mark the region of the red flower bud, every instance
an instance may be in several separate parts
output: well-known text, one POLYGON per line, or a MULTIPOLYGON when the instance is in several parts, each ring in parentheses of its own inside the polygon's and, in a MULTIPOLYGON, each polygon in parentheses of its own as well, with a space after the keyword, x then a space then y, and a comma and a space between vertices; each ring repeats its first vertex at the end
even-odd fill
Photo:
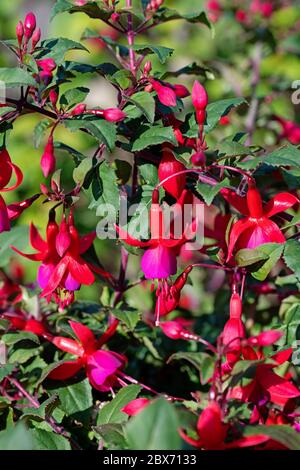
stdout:
POLYGON ((248 16, 245 10, 240 9, 236 11, 235 17, 238 22, 242 23, 246 23, 248 19, 248 16))
POLYGON ((110 122, 118 122, 123 120, 126 118, 126 114, 123 111, 118 108, 109 108, 104 110, 103 111, 103 115, 104 119, 110 122))
POLYGON ((184 98, 190 95, 190 93, 188 89, 183 85, 179 84, 174 84, 176 85, 172 85, 172 87, 175 92, 176 96, 180 98, 184 98))
POLYGON ((145 75, 147 75, 151 72, 152 68, 152 64, 151 61, 146 61, 144 67, 143 71, 145 75))
POLYGON ((121 409, 122 412, 127 414, 129 416, 134 416, 144 409, 150 402, 150 400, 146 398, 138 398, 129 402, 126 406, 121 409))
POLYGON ((153 91, 153 86, 150 84, 149 84, 145 86, 144 89, 145 92, 149 92, 149 93, 153 91))
POLYGON ((31 12, 27 14, 24 21, 24 34, 25 38, 30 39, 36 27, 36 18, 33 12, 31 12))
POLYGON ((28 331, 33 333, 37 335, 42 335, 48 332, 42 322, 39 321, 34 319, 30 319, 32 320, 27 320, 24 329, 24 331, 28 331))
POLYGON ((205 165, 206 163, 206 157, 204 152, 202 151, 201 151, 194 153, 191 157, 191 163, 195 166, 200 166, 200 167, 205 165))
POLYGON ((120 14, 115 12, 111 15, 111 19, 113 22, 117 22, 120 18, 120 14))
POLYGON ((174 340, 181 339, 186 331, 182 326, 181 324, 175 321, 165 321, 159 324, 164 334, 168 337, 174 340))
POLYGON ((196 110, 204 110, 206 107, 208 103, 208 97, 207 93, 205 89, 200 83, 200 82, 196 80, 193 87, 192 92, 192 98, 193 106, 194 106, 196 110))
POLYGON ((37 60, 37 64, 40 69, 46 72, 51 72, 56 69, 56 64, 54 60, 52 58, 49 58, 45 59, 37 60))
POLYGON ((71 116, 72 114, 73 116, 83 114, 86 110, 86 104, 80 103, 82 104, 78 104, 71 112, 71 116))
POLYGON ((32 39, 32 49, 33 51, 40 40, 41 38, 41 29, 39 28, 37 28, 33 34, 32 39))
POLYGON ((248 339, 248 343, 252 345, 253 346, 257 346, 264 347, 269 346, 275 343, 283 336, 283 332, 278 330, 268 330, 261 333, 257 336, 252 337, 248 339))
POLYGON ((196 110, 196 118, 197 122, 199 125, 199 126, 204 124, 205 122, 206 117, 206 113, 205 109, 199 109, 201 110, 196 110))
MULTIPOLYGON (((172 175, 181 171, 185 170, 185 166, 180 162, 176 159, 170 151, 165 151, 162 159, 159 165, 158 170, 158 175, 161 182, 168 177, 172 175)), ((164 183, 163 184, 163 188, 176 199, 179 198, 185 186, 186 182, 186 178, 185 174, 180 174, 182 175, 175 176, 164 183)))
POLYGON ((52 88, 49 94, 49 98, 54 108, 56 108, 56 106, 58 99, 58 93, 53 89, 52 88))
POLYGON ((163 105, 168 106, 172 106, 172 107, 176 106, 177 101, 175 92, 171 87, 163 85, 158 81, 151 79, 150 82, 153 88, 156 92, 159 100, 163 105))
POLYGON ((16 28, 16 34, 19 46, 21 46, 24 34, 24 29, 22 21, 19 21, 16 28))
POLYGON ((53 135, 50 135, 48 141, 41 159, 41 166, 44 176, 47 177, 55 171, 56 161, 54 153, 53 135))

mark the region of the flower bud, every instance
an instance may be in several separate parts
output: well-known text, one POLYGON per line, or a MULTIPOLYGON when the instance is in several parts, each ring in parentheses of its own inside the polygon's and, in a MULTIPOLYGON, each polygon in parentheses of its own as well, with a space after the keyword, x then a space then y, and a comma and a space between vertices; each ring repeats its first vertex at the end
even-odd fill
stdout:
POLYGON ((21 46, 24 34, 24 29, 22 21, 19 21, 16 28, 16 34, 19 46, 21 46))
POLYGON ((40 40, 41 38, 41 29, 39 28, 37 28, 33 34, 32 39, 32 49, 33 51, 40 40))
POLYGON ((138 398, 129 402, 126 406, 121 409, 122 412, 127 414, 129 416, 134 416, 144 409, 150 402, 150 400, 146 398, 138 398))
POLYGON ((123 120, 126 118, 126 114, 123 111, 118 108, 109 108, 104 110, 103 111, 103 115, 104 119, 110 122, 118 122, 123 120))
POLYGON ((175 340, 180 339, 182 339, 183 336, 186 331, 182 326, 181 324, 175 321, 165 321, 159 324, 164 334, 171 339, 175 340))
POLYGON ((82 104, 78 104, 71 112, 71 115, 75 116, 78 115, 83 114, 86 110, 86 104, 80 103, 82 104))
POLYGON ((194 153, 191 157, 191 163, 195 166, 200 166, 198 167, 205 166, 206 162, 206 157, 204 152, 202 151, 201 151, 194 153))
POLYGON ((184 98, 190 95, 190 93, 188 89, 183 85, 179 84, 176 84, 172 86, 172 87, 177 97, 182 98, 184 98))
POLYGON ((48 59, 43 59, 37 60, 37 64, 40 69, 46 72, 51 72, 56 69, 56 64, 54 60, 51 58, 46 58, 48 59))
POLYGON ((147 62, 146 60, 143 71, 145 75, 147 75, 151 72, 152 68, 152 64, 151 61, 148 60, 147 62))
POLYGON ((193 87, 192 92, 192 98, 193 106, 194 106, 196 110, 204 110, 206 107, 208 103, 208 97, 207 93, 205 89, 200 83, 200 82, 196 80, 193 87))
POLYGON ((149 93, 153 91, 153 86, 150 84, 149 84, 144 87, 144 91, 149 93))
POLYGON ((36 27, 36 18, 33 12, 31 12, 27 14, 24 21, 24 35, 27 40, 31 38, 34 31, 36 27))
POLYGON ((110 18, 113 22, 117 22, 120 18, 120 14, 115 12, 111 15, 111 18, 110 18))
POLYGON ((163 85, 158 81, 151 79, 150 82, 154 90, 156 91, 158 99, 163 105, 172 107, 176 106, 177 101, 176 99, 176 95, 172 88, 168 86, 163 85))
POLYGON ((49 98, 51 103, 54 108, 56 108, 56 106, 58 99, 58 94, 56 90, 52 89, 51 90, 49 94, 49 98))
POLYGON ((50 135, 48 141, 41 159, 41 168, 43 173, 45 177, 47 177, 55 171, 56 161, 54 153, 53 135, 50 135))

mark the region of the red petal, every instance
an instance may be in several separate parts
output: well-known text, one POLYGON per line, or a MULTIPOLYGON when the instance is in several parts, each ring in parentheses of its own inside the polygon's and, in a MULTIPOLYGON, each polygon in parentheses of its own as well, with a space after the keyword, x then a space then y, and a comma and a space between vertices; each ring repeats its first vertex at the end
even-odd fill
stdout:
POLYGON ((276 374, 271 370, 263 366, 258 368, 256 373, 257 379, 263 388, 267 390, 270 395, 270 398, 273 403, 284 406, 287 400, 300 396, 300 391, 290 382, 276 374))
POLYGON ((30 229, 30 242, 32 246, 32 247, 41 252, 45 252, 47 249, 47 243, 43 240, 34 224, 32 223, 31 222, 30 229))
POLYGON ((268 219, 262 219, 264 220, 260 221, 259 225, 263 230, 268 237, 270 241, 270 242, 279 243, 285 243, 286 240, 280 229, 276 223, 268 219))
POLYGON ((46 297, 52 294, 57 288, 61 282, 63 278, 70 263, 70 257, 64 257, 58 264, 54 270, 48 282, 48 284, 42 292, 40 297, 46 297))
POLYGON ((81 369, 82 365, 81 360, 78 360, 74 361, 67 361, 63 363, 58 365, 55 369, 51 371, 48 377, 55 380, 64 380, 69 378, 73 376, 81 369))
POLYGON ((44 253, 28 254, 22 252, 15 247, 14 246, 10 246, 11 249, 15 251, 15 252, 28 259, 34 261, 42 261, 44 257, 44 253))
POLYGON ((239 196, 236 192, 228 188, 221 188, 220 192, 226 201, 242 214, 247 216, 249 213, 246 198, 244 197, 239 196))
POLYGON ((141 241, 136 239, 130 235, 129 234, 128 232, 124 230, 120 227, 116 225, 115 226, 116 230, 119 236, 119 238, 127 244, 131 246, 138 247, 147 247, 151 245, 151 240, 144 242, 141 241))
POLYGON ((230 234, 229 244, 228 249, 227 262, 231 257, 234 249, 238 239, 244 231, 251 228, 251 227, 255 228, 255 223, 251 222, 247 217, 246 219, 242 219, 235 223, 232 228, 230 234))
POLYGON ((85 351, 86 352, 90 352, 94 351, 95 347, 95 337, 93 333, 89 328, 82 324, 77 322, 72 321, 68 321, 72 329, 82 345, 85 351))
POLYGON ((91 232, 91 233, 84 236, 80 238, 80 254, 81 254, 85 253, 92 244, 96 237, 96 232, 91 232))
POLYGON ((196 447, 201 448, 202 446, 202 442, 199 438, 198 440, 192 438, 187 435, 186 434, 182 429, 178 429, 179 433, 182 439, 184 440, 189 444, 196 447))
POLYGON ((289 348, 282 351, 278 352, 271 357, 271 359, 275 361, 278 365, 280 365, 289 360, 290 357, 293 352, 293 348, 289 348))
POLYGON ((2 192, 12 191, 13 190, 20 186, 23 180, 23 174, 19 167, 9 162, 9 164, 12 168, 15 173, 16 177, 16 181, 14 185, 10 187, 1 189, 2 192))
POLYGON ((76 280, 80 283, 85 285, 89 285, 93 284, 95 280, 94 276, 92 272, 85 261, 83 259, 79 258, 76 259, 72 257, 69 266, 69 270, 71 274, 74 278, 76 280))
POLYGON ((287 192, 283 193, 281 193, 272 198, 264 207, 264 213, 267 218, 271 217, 278 213, 285 211, 290 208, 295 204, 300 202, 298 198, 291 194, 287 192))
POLYGON ((261 444, 271 439, 267 436, 263 435, 253 435, 255 436, 251 436, 245 437, 227 444, 225 444, 226 449, 235 448, 240 448, 254 446, 261 444))

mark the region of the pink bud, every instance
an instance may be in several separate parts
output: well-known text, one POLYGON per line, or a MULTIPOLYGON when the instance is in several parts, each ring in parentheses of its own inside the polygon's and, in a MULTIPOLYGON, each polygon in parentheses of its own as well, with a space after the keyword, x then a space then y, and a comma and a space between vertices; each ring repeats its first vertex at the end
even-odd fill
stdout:
POLYGON ((41 166, 44 176, 47 177, 55 171, 56 161, 54 153, 53 135, 50 135, 48 141, 41 159, 41 166))
POLYGON ((146 60, 143 71, 145 75, 147 75, 151 72, 152 68, 152 64, 151 61, 148 60, 147 62, 146 60))
POLYGON ((191 161, 194 166, 200 166, 200 167, 205 165, 206 163, 206 157, 204 152, 202 151, 201 151, 194 153, 191 157, 191 161))
POLYGON ((208 97, 207 93, 205 89, 200 83, 197 79, 194 83, 192 91, 192 98, 193 106, 194 106, 196 110, 204 110, 206 107, 208 103, 208 97))
POLYGON ((236 11, 235 17, 238 22, 242 23, 246 23, 248 18, 248 16, 245 10, 240 9, 236 11))
POLYGON ((134 416, 144 409, 150 402, 150 400, 146 398, 138 398, 131 401, 124 407, 120 410, 130 416, 134 416))
POLYGON ((181 324, 175 321, 167 321, 160 323, 161 328, 166 336, 174 340, 181 339, 186 331, 182 326, 181 324))
POLYGON ((170 87, 163 85, 158 81, 151 79, 150 82, 153 88, 156 92, 159 100, 163 105, 168 106, 172 106, 172 107, 176 106, 177 101, 175 92, 170 87))
POLYGON ((258 336, 252 337, 248 339, 248 343, 252 345, 253 346, 257 346, 264 347, 269 346, 275 343, 283 336, 283 332, 282 331, 274 330, 268 330, 259 334, 258 336))
POLYGON ((24 32, 25 38, 30 39, 36 27, 36 18, 33 12, 31 12, 26 15, 24 23, 24 32))
POLYGON ((44 195, 48 196, 49 192, 48 188, 47 187, 44 183, 41 183, 40 186, 41 191, 44 195))
POLYGON ((179 84, 176 84, 172 86, 172 87, 177 97, 182 98, 184 98, 190 95, 190 93, 188 89, 183 85, 179 84))
POLYGON ((73 116, 83 114, 86 110, 86 104, 80 103, 82 104, 78 104, 71 112, 71 116, 72 114, 73 116))
POLYGON ((56 68, 56 64, 55 62, 52 58, 49 58, 45 59, 37 60, 37 64, 40 69, 47 72, 51 72, 56 68))
POLYGON ((150 84, 149 84, 144 87, 144 91, 149 93, 153 91, 153 86, 150 84))
POLYGON ((264 2, 261 6, 261 8, 260 10, 262 15, 266 18, 272 17, 271 16, 273 12, 273 5, 271 1, 266 1, 268 2, 264 2))
POLYGON ((49 98, 54 108, 56 108, 56 106, 58 98, 58 93, 53 89, 52 88, 49 94, 49 98))
POLYGON ((39 28, 37 28, 33 34, 32 39, 32 49, 33 51, 40 40, 41 38, 41 29, 39 28))
POLYGON ((126 114, 121 110, 118 108, 109 108, 105 110, 103 110, 103 115, 104 119, 110 122, 118 122, 123 120, 126 118, 126 114))
POLYGON ((16 37, 17 35, 18 44, 21 46, 24 34, 24 29, 22 21, 19 21, 16 28, 16 37))
POLYGON ((111 15, 111 19, 113 22, 117 22, 120 18, 120 14, 115 12, 111 15))

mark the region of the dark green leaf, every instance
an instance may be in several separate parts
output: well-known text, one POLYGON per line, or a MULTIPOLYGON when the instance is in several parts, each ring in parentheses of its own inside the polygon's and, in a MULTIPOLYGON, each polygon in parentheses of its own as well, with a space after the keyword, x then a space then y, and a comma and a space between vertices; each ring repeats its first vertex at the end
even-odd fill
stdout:
MULTIPOLYGON (((137 106, 142 112, 146 117, 149 122, 152 123, 154 122, 155 110, 155 100, 151 94, 147 92, 138 92, 131 96, 128 100, 129 101, 137 106)), ((126 113, 126 108, 125 111, 126 113)))
POLYGON ((300 242, 296 240, 288 240, 285 245, 283 258, 286 264, 296 275, 299 280, 300 280, 300 242))
POLYGON ((63 94, 60 99, 60 103, 62 106, 66 106, 69 108, 71 108, 77 104, 78 104, 84 101, 90 90, 88 88, 80 87, 76 87, 78 88, 73 88, 68 90, 64 93, 63 94))
POLYGON ((158 58, 161 63, 163 64, 166 62, 167 58, 171 56, 175 50, 170 48, 161 46, 145 45, 135 45, 134 44, 133 49, 140 54, 147 55, 155 54, 158 58))
POLYGON ((127 326, 128 330, 129 328, 132 332, 134 329, 141 317, 141 315, 138 311, 134 309, 130 309, 125 307, 124 310, 118 309, 113 309, 112 312, 114 316, 124 323, 127 326))
POLYGON ((113 400, 103 406, 99 411, 97 418, 97 425, 101 425, 111 423, 121 423, 127 421, 128 416, 120 410, 137 397, 141 389, 140 385, 128 385, 120 390, 117 394, 113 399, 113 400))
POLYGON ((92 396, 92 391, 91 386, 87 378, 82 381, 65 387, 59 387, 56 391, 61 403, 60 407, 64 410, 67 415, 71 415, 88 409, 92 407, 93 403, 92 396))
POLYGON ((37 86, 37 84, 33 77, 29 73, 24 70, 20 68, 0 68, 0 81, 4 82, 5 86, 8 88, 12 88, 22 86, 37 86))
POLYGON ((209 206, 211 205, 214 199, 221 189, 225 187, 230 187, 230 182, 228 178, 225 178, 224 180, 219 183, 213 186, 205 183, 198 182, 196 188, 199 193, 203 198, 206 204, 209 206))
POLYGON ((34 441, 34 450, 72 450, 69 442, 66 438, 61 435, 41 429, 34 429, 31 431, 34 441))
POLYGON ((31 433, 25 426, 23 423, 20 422, 13 426, 5 430, 0 432, 0 448, 2 451, 9 450, 33 450, 33 439, 31 433))
POLYGON ((146 129, 142 132, 134 142, 132 147, 132 151, 135 152, 142 150, 153 145, 158 145, 167 142, 171 143, 177 147, 177 142, 175 137, 174 132, 172 127, 166 127, 154 126, 146 129))

